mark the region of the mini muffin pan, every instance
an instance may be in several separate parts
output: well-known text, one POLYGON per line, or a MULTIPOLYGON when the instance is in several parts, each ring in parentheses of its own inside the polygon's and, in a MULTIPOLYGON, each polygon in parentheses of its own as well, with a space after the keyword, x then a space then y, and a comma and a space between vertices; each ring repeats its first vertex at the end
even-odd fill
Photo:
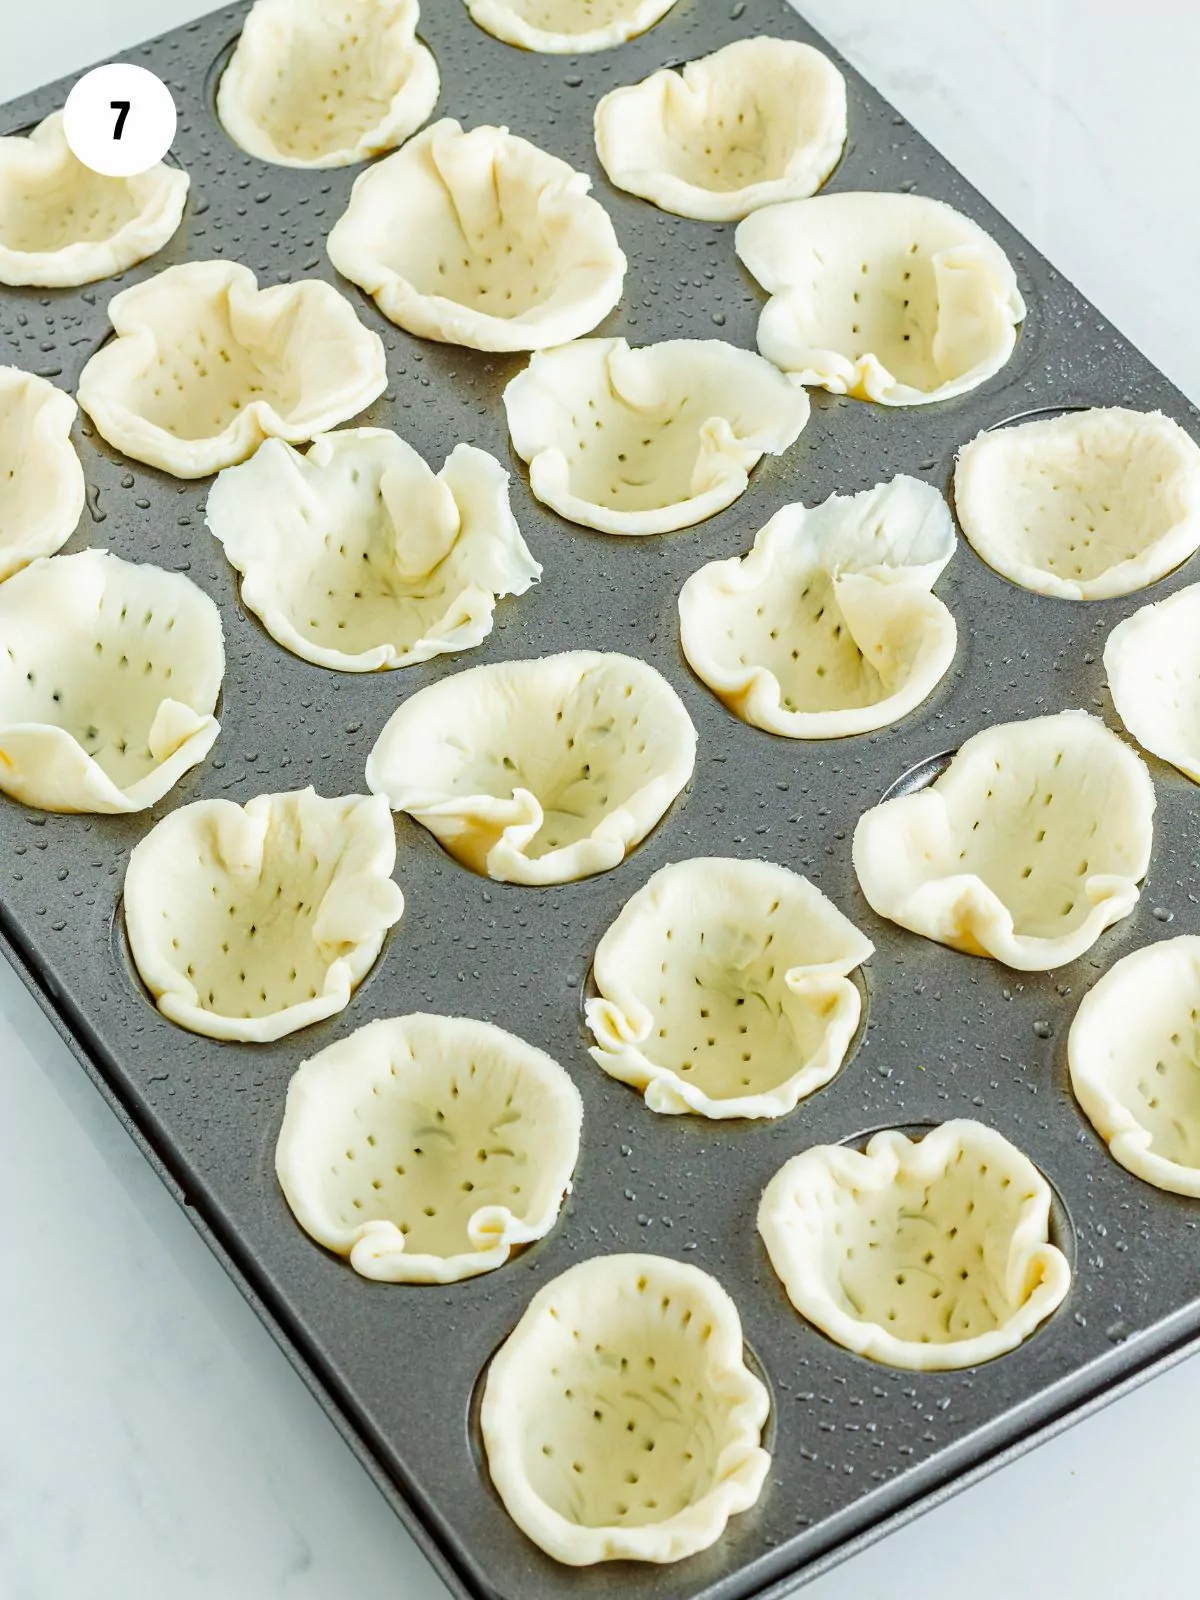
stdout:
MULTIPOLYGON (((782 1595, 877 1533, 1194 1347, 1200 1337, 1199 1203, 1147 1185, 1114 1160, 1070 1094, 1066 1034, 1081 998, 1123 954, 1161 939, 1200 932, 1200 815, 1189 778, 1147 755, 1157 800, 1151 866, 1138 906, 1069 967, 1027 975, 933 944, 874 915, 854 879, 850 839, 863 811, 940 771, 944 755, 990 724, 1082 707, 1121 731, 1104 682, 1104 641, 1123 618, 1195 580, 1194 560, 1147 591, 1089 605, 1035 594, 992 571, 963 539, 936 588, 958 624, 958 654, 931 696, 895 725, 841 742, 779 740, 738 720, 690 673, 680 651, 677 594, 704 563, 742 554, 780 506, 852 494, 906 473, 949 493, 957 449, 987 427, 1085 405, 1159 409, 1200 438, 1198 412, 848 67, 850 144, 824 191, 910 191, 949 203, 983 226, 1010 256, 1028 312, 1007 366, 967 395, 905 411, 812 391, 812 420, 790 450, 761 460, 742 499, 701 525, 657 538, 613 539, 564 523, 535 501, 508 437, 501 393, 527 360, 418 341, 391 324, 330 266, 324 244, 360 169, 272 168, 238 150, 216 121, 214 91, 246 13, 239 4, 129 53, 168 81, 181 112, 174 157, 192 178, 184 223, 156 257, 117 278, 77 289, 0 291, 0 358, 75 391, 83 364, 108 339, 110 298, 168 266, 217 257, 246 264, 264 286, 315 276, 339 287, 387 349, 388 390, 354 424, 395 429, 438 471, 453 441, 488 451, 513 472, 512 507, 543 581, 497 609, 494 631, 471 651, 377 674, 335 674, 283 650, 240 601, 236 575, 202 518, 210 481, 181 482, 119 455, 79 416, 73 431, 87 482, 87 510, 66 552, 92 547, 185 574, 219 604, 228 652, 216 746, 149 811, 135 816, 58 816, 0 800, 0 913, 9 956, 460 1600, 595 1600, 618 1583, 627 1600, 729 1600, 782 1595), (581 648, 639 656, 681 696, 699 736, 695 775, 656 828, 613 871, 547 888, 497 882, 463 868, 411 817, 397 817, 397 870, 407 909, 346 1011, 269 1045, 225 1044, 180 1030, 157 1012, 130 959, 119 900, 128 854, 153 824, 185 803, 314 788, 324 797, 364 792, 366 756, 398 703, 465 668, 581 648), (655 1252, 710 1271, 738 1305, 750 1366, 769 1386, 771 1466, 761 1496, 709 1550, 676 1564, 564 1569, 542 1554, 510 1520, 487 1474, 478 1417, 486 1366, 546 1282, 600 1252, 655 1252), (563 1064, 585 1103, 580 1163, 559 1223, 501 1270, 445 1287, 374 1284, 306 1237, 275 1180, 274 1153, 289 1082, 300 1063, 375 1019, 420 1012, 487 1019, 563 1064), (762 1189, 784 1162, 813 1144, 863 1144, 883 1127, 914 1133, 961 1116, 993 1127, 1033 1161, 1054 1188, 1051 1237, 1073 1269, 1064 1303, 1017 1349, 975 1370, 893 1371, 836 1345, 793 1311, 754 1226, 762 1189), (764 857, 808 878, 872 941, 859 1031, 837 1076, 786 1115, 752 1122, 651 1114, 638 1095, 589 1061, 583 1010, 594 949, 625 903, 665 864, 694 856, 764 857)), ((508 126, 592 176, 630 264, 621 305, 595 332, 631 343, 719 337, 751 350, 764 295, 736 260, 733 226, 681 220, 609 186, 594 155, 591 113, 603 93, 760 31, 825 46, 781 0, 679 0, 656 26, 618 49, 575 58, 522 53, 477 28, 461 0, 428 0, 419 26, 442 75, 437 115, 508 126)), ((27 130, 64 102, 64 81, 5 108, 0 132, 27 130)))

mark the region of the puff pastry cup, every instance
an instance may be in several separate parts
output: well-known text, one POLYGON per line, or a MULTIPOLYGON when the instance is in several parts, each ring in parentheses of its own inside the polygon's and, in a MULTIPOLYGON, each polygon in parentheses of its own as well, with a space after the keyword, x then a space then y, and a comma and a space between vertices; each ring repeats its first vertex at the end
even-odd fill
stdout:
POLYGON ((1149 867, 1155 795, 1143 761, 1098 719, 1078 710, 989 728, 967 740, 930 787, 883 802, 861 817, 854 835, 853 861, 864 894, 875 912, 921 935, 970 954, 990 956, 1017 970, 1038 971, 1060 966, 1083 955, 1106 928, 1129 914, 1139 898, 1138 885, 1149 867))
POLYGON ((405 899, 391 877, 395 862, 394 828, 385 804, 374 797, 321 798, 311 789, 256 796, 243 806, 223 799, 199 801, 168 814, 133 848, 126 876, 122 904, 135 967, 163 1015, 179 1026, 214 1039, 266 1043, 342 1011, 377 959, 386 933, 401 917, 405 899))
POLYGON ((858 990, 847 975, 871 956, 874 947, 811 882, 786 869, 766 862, 725 858, 693 858, 660 869, 627 903, 599 942, 592 967, 597 996, 586 1000, 586 1021, 597 1043, 589 1052, 603 1071, 641 1091, 651 1111, 696 1114, 711 1118, 777 1118, 831 1080, 842 1067, 862 1011, 858 990))
POLYGON ((116 336, 84 365, 77 399, 108 443, 127 455, 181 478, 198 478, 247 459, 268 436, 300 444, 360 412, 383 392, 388 381, 382 340, 361 324, 349 302, 330 286, 314 278, 259 290, 253 272, 238 263, 212 260, 173 267, 116 295, 108 310, 116 336))
POLYGON ((268 440, 248 463, 222 472, 208 495, 205 521, 242 577, 241 597, 277 641, 296 656, 337 671, 364 672, 404 666, 479 644, 491 631, 497 597, 524 593, 541 576, 509 507, 509 476, 492 456, 467 444, 458 444, 436 476, 409 444, 385 429, 350 429, 319 436, 304 457, 279 440, 268 440))
POLYGON ((138 176, 124 178, 99 175, 78 161, 67 144, 59 111, 45 118, 28 136, 0 137, 0 285, 56 288, 77 286, 115 275, 157 253, 178 230, 186 202, 190 179, 184 171, 160 162, 138 176))
POLYGON ((1200 937, 1182 936, 1138 949, 1118 961, 1085 996, 1072 1023, 1068 1040, 1069 1068, 1073 1093, 1116 1161, 1144 1181, 1176 1194, 1200 1198, 1200 937))
POLYGON ((1103 660, 1115 708, 1126 729, 1146 750, 1175 766, 1195 782, 1200 782, 1200 585, 1192 585, 1155 604, 1145 606, 1114 628, 1106 643, 1103 660))
POLYGON ((653 828, 692 776, 697 737, 684 705, 670 684, 644 661, 618 654, 582 650, 528 660, 482 665, 444 678, 409 697, 391 717, 371 752, 366 769, 368 788, 427 828, 462 865, 499 881, 536 885, 567 882, 613 868, 653 828))
POLYGON ((766 1386, 746 1367, 738 1308, 717 1281, 702 1270, 661 1256, 632 1254, 594 1257, 571 1268, 540 1289, 489 1367, 479 1416, 492 1480, 512 1519, 537 1546, 560 1562, 576 1567, 609 1560, 677 1561, 715 1544, 731 1518, 758 1500, 771 1461, 760 1440, 770 1410, 766 1386))
POLYGON ((861 734, 897 721, 925 700, 952 665, 958 637, 953 615, 931 590, 954 553, 957 541, 950 512, 938 491, 916 479, 902 476, 851 497, 833 496, 811 511, 798 504, 783 507, 758 533, 748 555, 710 563, 687 579, 679 598, 682 649, 693 671, 742 720, 776 735, 821 739, 861 734))
POLYGON ((29 805, 53 812, 127 813, 141 811, 161 800, 179 779, 207 755, 220 731, 214 712, 226 665, 218 607, 184 575, 122 560, 98 549, 35 561, 0 586, 0 789, 29 805))
POLYGON ((504 404, 514 449, 529 466, 533 495, 571 522, 610 534, 644 536, 690 527, 732 504, 748 487, 749 475, 765 453, 780 454, 796 440, 810 417, 809 397, 757 355, 717 340, 677 340, 632 349, 623 338, 583 340, 538 354, 504 389, 504 404))
POLYGON ((648 30, 668 13, 677 0, 503 0, 501 0, 465 0, 473 22, 499 40, 530 51, 551 54, 582 54, 613 48, 648 30))
POLYGON ((429 118, 440 92, 439 72, 431 52, 415 38, 420 6, 414 0, 255 0, 217 92, 218 118, 233 141, 256 158, 276 164, 307 168, 337 167, 361 162, 402 143, 429 118))
POLYGON ((1015 1349, 1062 1303, 1071 1282, 1070 1263, 1050 1240, 1051 1188, 1036 1167, 999 1133, 973 1120, 942 1123, 915 1142, 895 1129, 874 1134, 863 1151, 839 1145, 814 1147, 788 1161, 768 1184, 761 1201, 757 1223, 773 1266, 796 1310, 840 1345, 876 1362, 916 1371, 953 1370, 976 1366, 1015 1349))
POLYGON ((618 304, 627 264, 606 211, 590 194, 590 178, 503 127, 480 126, 466 133, 454 119, 442 119, 357 178, 348 207, 329 235, 327 251, 337 270, 372 296, 383 314, 406 331, 433 340, 496 352, 526 351, 564 343, 590 331, 618 304))
POLYGON ((496 1269, 516 1250, 550 1232, 563 1202, 579 1152, 583 1103, 568 1074, 547 1055, 497 1027, 467 1018, 416 1014, 370 1023, 301 1064, 291 1081, 275 1155, 277 1176, 296 1221, 321 1245, 345 1258, 364 1277, 392 1283, 453 1283, 496 1269))
POLYGON ((984 431, 960 450, 954 480, 956 510, 965 535, 983 560, 1011 581, 1037 593, 1086 602, 1128 594, 1156 582, 1200 549, 1200 448, 1180 426, 1166 416, 1114 407, 1080 410, 984 431))
POLYGON ((594 118, 597 154, 612 184, 677 215, 708 221, 736 221, 767 205, 809 197, 824 183, 841 155, 847 132, 846 89, 842 76, 824 54, 803 43, 760 36, 737 41, 704 58, 688 62, 680 72, 664 68, 639 83, 611 91, 598 104, 594 118))
POLYGON ((69 436, 78 409, 72 399, 48 381, 14 367, 0 366, 0 583, 37 558, 53 555, 71 537, 85 506, 85 485, 82 465, 69 436))
POLYGON ((748 217, 736 230, 738 257, 770 296, 759 321, 758 344, 763 354, 801 383, 885 405, 906 406, 939 401, 973 389, 1000 370, 1010 358, 1025 309, 1011 265, 1001 248, 975 223, 940 201, 902 193, 840 193, 769 207, 748 217))

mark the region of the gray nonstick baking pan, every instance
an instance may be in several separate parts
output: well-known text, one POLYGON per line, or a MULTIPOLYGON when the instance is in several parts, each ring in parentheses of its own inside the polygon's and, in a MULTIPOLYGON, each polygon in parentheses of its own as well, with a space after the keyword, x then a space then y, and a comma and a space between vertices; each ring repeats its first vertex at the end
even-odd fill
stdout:
MULTIPOLYGON (((616 540, 573 529, 536 505, 508 445, 500 394, 523 361, 416 341, 390 326, 350 284, 340 285, 387 344, 390 388, 360 421, 396 428, 437 467, 458 439, 486 448, 513 468, 513 508, 546 576, 538 589, 500 605, 492 637, 469 654, 370 677, 332 675, 286 654, 241 607, 234 575, 202 523, 206 484, 181 483, 118 456, 80 422, 88 508, 73 541, 186 572, 221 605, 229 650, 217 747, 149 816, 53 817, 0 801, 0 911, 8 955, 459 1597, 529 1600, 622 1593, 636 1600, 721 1600, 785 1593, 867 1539, 1194 1347, 1200 1335, 1200 1208, 1142 1184, 1111 1160, 1068 1093, 1064 1038, 1077 1002, 1102 971, 1136 945, 1200 928, 1196 789, 1150 758, 1158 799, 1153 862, 1138 910, 1069 968, 1027 977, 913 937, 870 913, 852 874, 849 839, 860 812, 988 723, 1081 705, 1115 723, 1100 659, 1107 632, 1147 596, 1083 606, 1036 596, 994 575, 963 542, 938 588, 960 625, 954 669, 916 714, 877 735, 815 745, 774 739, 735 720, 689 673, 679 651, 675 597, 702 562, 742 551, 777 507, 913 472, 947 492, 955 449, 981 429, 1045 408, 1112 403, 1165 411, 1198 436, 1197 411, 843 62, 850 84, 851 141, 827 188, 916 191, 948 201, 979 221, 1011 255, 1029 310, 1013 360, 979 391, 937 406, 898 412, 815 393, 813 421, 785 457, 764 459, 742 501, 701 527, 658 539, 616 540), (125 945, 119 899, 127 853, 163 811, 196 799, 313 786, 326 795, 363 791, 366 754, 397 702, 446 672, 583 645, 638 654, 662 671, 683 696, 701 738, 695 779, 655 832, 615 872, 547 891, 490 883, 457 866, 418 825, 398 817, 398 875, 408 906, 373 973, 341 1016, 270 1046, 221 1045, 174 1028, 141 990, 125 945), (662 1252, 711 1270, 737 1300, 751 1354, 771 1388, 773 1468, 761 1500, 709 1551, 673 1567, 561 1568, 524 1540, 489 1484, 475 1422, 481 1374, 536 1289, 579 1258, 620 1249, 662 1252), (312 1244, 289 1215, 272 1170, 286 1083, 300 1060, 373 1018, 424 1009, 488 1018, 549 1052, 571 1072, 585 1099, 584 1146, 574 1191, 552 1235, 499 1271, 447 1289, 377 1286, 312 1244), (1023 1347, 981 1369, 953 1374, 896 1373, 835 1347, 792 1311, 753 1226, 760 1190, 787 1157, 814 1142, 855 1141, 884 1126, 921 1127, 960 1114, 993 1124, 1036 1162, 1057 1191, 1056 1232, 1075 1269, 1068 1301, 1023 1347), (588 1060, 581 1011, 592 949, 625 900, 661 865, 696 854, 761 855, 809 875, 878 945, 866 972, 867 1020, 854 1054, 835 1082, 774 1124, 735 1124, 656 1116, 588 1060)), ((474 28, 461 0, 426 0, 421 30, 443 73, 439 115, 506 124, 593 175, 631 263, 622 307, 598 330, 639 341, 714 335, 752 349, 761 294, 734 258, 732 228, 679 220, 611 189, 600 176, 591 141, 591 110, 602 91, 758 31, 824 43, 780 0, 682 0, 651 32, 615 51, 576 59, 522 54, 474 28)), ((77 291, 0 291, 0 357, 74 390, 83 363, 107 335, 106 304, 117 288, 184 260, 222 256, 249 264, 264 284, 309 274, 338 282, 323 247, 358 170, 294 171, 253 161, 233 146, 214 117, 214 89, 247 8, 238 4, 129 53, 168 81, 181 112, 175 154, 194 180, 186 220, 168 248, 130 273, 77 291)), ((2 131, 21 131, 63 103, 66 81, 5 107, 2 131)), ((1186 568, 1154 588, 1158 598, 1195 575, 1186 568)))

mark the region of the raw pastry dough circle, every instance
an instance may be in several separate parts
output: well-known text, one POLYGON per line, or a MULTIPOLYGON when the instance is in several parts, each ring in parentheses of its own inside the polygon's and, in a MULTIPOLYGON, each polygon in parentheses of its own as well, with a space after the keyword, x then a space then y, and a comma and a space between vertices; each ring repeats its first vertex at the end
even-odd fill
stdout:
POLYGON ((133 849, 125 881, 124 912, 133 960, 161 1013, 180 1026, 214 1039, 268 1043, 341 1011, 377 959, 386 933, 403 915, 404 897, 390 876, 395 866, 395 832, 386 805, 376 797, 320 798, 312 789, 256 796, 243 806, 223 799, 198 801, 168 815, 133 849))
POLYGON ((1178 424, 1160 413, 1144 413, 1113 407, 1076 411, 984 431, 960 450, 954 480, 956 510, 965 535, 982 559, 1011 581, 1037 593, 1072 600, 1089 601, 1128 594, 1151 585, 1200 549, 1200 448, 1178 424))
POLYGON ((0 137, 0 283, 10 286, 73 287, 115 275, 157 253, 176 232, 183 214, 190 182, 187 173, 161 162, 136 177, 114 179, 94 172, 75 159, 63 132, 61 111, 46 117, 28 136, 0 137))
POLYGON ((678 0, 465 0, 473 21, 481 28, 503 42, 534 52, 553 54, 582 54, 605 50, 619 45, 650 29, 667 14, 678 0))
POLYGON ((458 444, 436 477, 412 447, 386 429, 351 429, 317 437, 304 457, 279 440, 268 440, 248 463, 222 472, 208 495, 205 521, 242 577, 241 598, 278 642, 297 656, 333 670, 359 672, 401 667, 477 645, 490 633, 497 597, 524 593, 541 575, 509 508, 509 475, 492 456, 467 444, 458 444))
POLYGON ((7 648, 0 652, 0 789, 28 805, 55 812, 130 813, 151 807, 209 753, 220 730, 214 713, 225 666, 222 627, 217 605, 186 576, 147 565, 127 563, 100 549, 36 561, 0 585, 0 634, 7 648))
POLYGON ((598 1044, 589 1053, 604 1071, 642 1091, 650 1110, 718 1118, 781 1116, 832 1079, 842 1066, 861 1014, 860 994, 847 975, 871 956, 874 947, 812 883, 787 869, 766 862, 723 858, 694 858, 660 869, 627 903, 599 942, 592 968, 599 997, 586 1000, 586 1020, 598 1044))
POLYGON ((483 665, 448 676, 410 696, 391 717, 372 750, 365 769, 368 787, 425 827, 465 866, 500 881, 537 885, 567 882, 614 868, 653 828, 692 776, 697 736, 683 703, 669 683, 644 661, 618 654, 582 650, 527 660, 483 665))
POLYGON ((897 721, 925 700, 952 665, 958 639, 954 617, 932 590, 957 545, 952 517, 940 493, 921 481, 902 476, 851 497, 833 496, 811 511, 798 504, 783 507, 758 534, 748 555, 710 563, 688 578, 679 597, 682 650, 694 672, 740 718, 771 733, 794 738, 821 739, 861 734, 897 721))
POLYGON ((117 294, 108 306, 116 336, 87 361, 79 380, 78 399, 103 437, 125 454, 182 478, 199 478, 248 458, 268 436, 300 444, 357 414, 380 395, 388 384, 382 340, 362 325, 348 301, 328 284, 314 278, 259 290, 253 273, 243 265, 217 260, 179 265, 117 294))
POLYGON ((662 69, 640 83, 611 91, 600 100, 594 117, 597 154, 612 184, 677 215, 708 221, 736 221, 767 205, 810 197, 825 181, 840 157, 847 133, 846 82, 827 57, 807 44, 761 36, 737 41, 678 70, 662 69))
POLYGON ((757 1502, 771 1462, 759 1441, 771 1407, 765 1385, 746 1367, 739 1311, 718 1281, 699 1269, 657 1255, 598 1256, 570 1268, 537 1293, 488 1370, 480 1418, 491 1477, 512 1519, 532 1541, 556 1560, 575 1567, 618 1558, 668 1564, 709 1547, 722 1535, 729 1518, 757 1502))
POLYGON ((330 168, 359 163, 402 143, 430 116, 440 93, 439 73, 431 52, 414 37, 419 17, 418 0, 255 0, 217 92, 217 114, 228 135, 249 154, 270 163, 303 168, 330 168))
POLYGON ((1195 1198, 1200 1194, 1200 937, 1182 936, 1139 949, 1122 958, 1102 976, 1080 1004, 1068 1036, 1068 1056, 1072 1088, 1087 1117, 1108 1146, 1112 1157, 1136 1176, 1161 1189, 1195 1198))
POLYGON ((787 1162, 765 1188, 757 1222, 774 1268, 796 1310, 837 1343, 876 1362, 916 1371, 956 1370, 985 1363, 1016 1348, 1063 1302, 1072 1276, 1066 1256, 1049 1241, 1052 1191, 1039 1170, 999 1133, 973 1120, 954 1120, 938 1126, 914 1142, 896 1129, 876 1133, 863 1151, 839 1145, 813 1147, 787 1162))
POLYGON ((861 817, 854 835, 853 862, 863 893, 876 912, 919 934, 970 954, 990 956, 1017 970, 1042 971, 1073 961, 1089 949, 1106 928, 1131 913, 1149 864, 1155 795, 1145 763, 1098 719, 1079 710, 991 727, 967 740, 931 787, 883 802, 861 817))
POLYGON ((808 395, 755 354, 716 340, 676 340, 632 349, 623 338, 583 340, 535 355, 527 368, 507 385, 503 398, 514 449, 529 465, 533 495, 573 523, 612 534, 638 536, 659 534, 694 525, 731 505, 748 488, 749 474, 765 453, 780 454, 794 442, 810 418, 808 395))
POLYGON ((1180 590, 1161 602, 1145 606, 1117 626, 1108 637, 1103 660, 1116 712, 1129 732, 1146 749, 1200 784, 1200 583, 1180 590))
POLYGON ((975 223, 940 201, 909 194, 842 193, 779 205, 752 214, 737 228, 736 250, 743 263, 771 297, 760 316, 758 349, 798 382, 887 405, 906 406, 939 401, 973 389, 1000 370, 1010 358, 1025 309, 1011 265, 1001 248, 975 223))
POLYGON ((0 366, 0 583, 36 559, 53 555, 71 537, 85 506, 85 485, 82 465, 69 436, 78 409, 72 399, 48 381, 14 367, 0 366))
POLYGON ((590 194, 591 178, 502 127, 480 126, 466 133, 454 119, 442 119, 357 178, 348 207, 329 235, 326 252, 337 270, 372 296, 385 317, 417 336, 487 351, 526 351, 564 343, 592 330, 620 301, 627 262, 605 209, 590 194))
POLYGON ((582 1102, 569 1076, 552 1058, 496 1026, 466 1018, 418 1014, 370 1023, 301 1064, 291 1081, 276 1151, 276 1172, 289 1206, 305 1231, 367 1278, 394 1283, 452 1283, 499 1268, 518 1248, 549 1233, 559 1213, 579 1154, 582 1102))

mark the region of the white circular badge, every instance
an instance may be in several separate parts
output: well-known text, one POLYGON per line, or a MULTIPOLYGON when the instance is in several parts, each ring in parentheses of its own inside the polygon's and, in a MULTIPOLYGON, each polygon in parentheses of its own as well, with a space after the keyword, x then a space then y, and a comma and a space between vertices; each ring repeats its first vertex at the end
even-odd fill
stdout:
POLYGON ((114 63, 97 67, 78 80, 69 93, 63 112, 63 129, 68 144, 78 161, 101 175, 130 178, 148 170, 164 158, 176 134, 177 112, 169 89, 158 76, 143 67, 127 63, 114 63))

